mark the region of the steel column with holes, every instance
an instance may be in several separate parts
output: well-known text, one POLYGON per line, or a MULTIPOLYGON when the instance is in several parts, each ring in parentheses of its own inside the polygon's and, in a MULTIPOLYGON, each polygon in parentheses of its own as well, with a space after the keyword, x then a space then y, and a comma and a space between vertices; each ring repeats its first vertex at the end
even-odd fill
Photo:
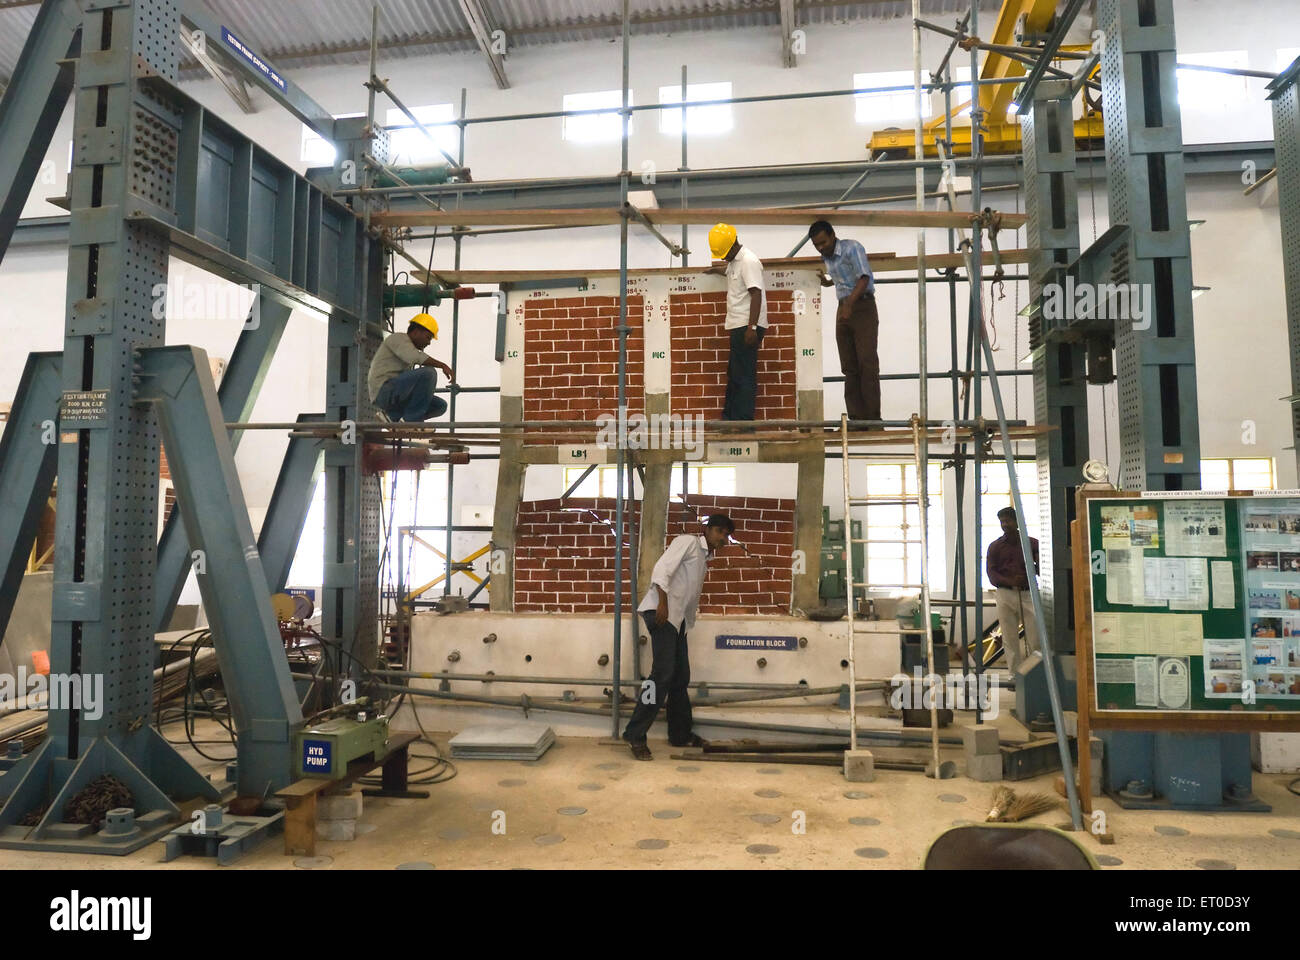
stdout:
MULTIPOLYGON (((1121 457, 1119 487, 1132 490, 1200 490, 1200 449, 1193 328, 1191 267, 1180 109, 1178 99, 1173 0, 1100 0, 1097 19, 1105 44, 1101 59, 1111 229, 1093 247, 1086 279, 1109 277, 1111 283, 1137 285, 1146 313, 1114 318, 1121 457)), ((1249 742, 1245 736, 1139 733, 1110 730, 1104 737, 1110 771, 1132 770, 1130 778, 1149 782, 1163 802, 1175 807, 1237 809, 1251 808, 1249 742)), ((1122 806, 1132 803, 1113 793, 1122 806)))
POLYGON ((1200 451, 1192 307, 1192 280, 1172 0, 1100 0, 1097 19, 1105 41, 1101 58, 1110 224, 1130 227, 1130 240, 1118 263, 1115 282, 1137 286, 1146 315, 1130 308, 1130 317, 1115 319, 1116 359, 1121 452, 1119 487, 1132 490, 1200 489, 1200 451))
MULTIPOLYGON (((384 252, 354 214, 175 87, 180 18, 173 0, 83 0, 75 87, 66 338, 62 358, 36 356, 30 361, 20 405, 0 447, 0 474, 8 509, 0 525, 6 571, 15 553, 26 556, 29 500, 49 485, 49 458, 56 460, 59 485, 51 648, 52 671, 103 683, 101 695, 50 709, 48 738, 0 779, 0 846, 124 854, 156 838, 179 819, 178 801, 219 798, 219 790, 185 761, 150 725, 155 624, 162 605, 155 595, 159 446, 168 446, 186 533, 175 542, 202 550, 206 572, 200 579, 239 739, 239 790, 254 796, 289 782, 291 735, 301 718, 269 602, 269 584, 281 582, 310 496, 280 497, 263 534, 273 569, 263 568, 235 472, 225 420, 245 416, 291 308, 329 321, 328 395, 332 420, 368 418, 364 378, 379 332, 384 252), (262 329, 249 329, 236 350, 220 402, 200 351, 163 345, 166 313, 158 308, 172 254, 231 282, 256 284, 262 329), (135 829, 114 835, 61 821, 67 799, 106 772, 124 780, 134 796, 135 829), (31 429, 39 423, 53 444, 36 452, 31 429), (20 823, 36 812, 34 828, 20 823)), ((360 436, 336 441, 327 542, 337 553, 324 599, 331 616, 324 632, 362 662, 375 658, 379 485, 360 471, 360 436)), ((4 118, 21 119, 50 94, 24 63, 5 99, 4 118)), ((320 457, 316 440, 293 445, 280 481, 309 488, 320 457)))
POLYGON ((1285 282, 1292 378, 1292 395, 1291 400, 1294 446, 1300 466, 1300 59, 1269 86, 1274 121, 1277 178, 1282 238, 1283 269, 1285 282))
POLYGON ((1059 283, 1066 267, 1079 257, 1078 195, 1071 98, 1068 81, 1048 80, 1040 82, 1022 128, 1027 220, 1026 247, 1032 252, 1029 266, 1029 302, 1033 306, 1028 325, 1034 377, 1035 423, 1054 428, 1035 443, 1043 523, 1039 524, 1040 556, 1039 589, 1053 652, 1071 654, 1074 649, 1072 562, 1069 532, 1074 513, 1074 490, 1082 480, 1081 467, 1087 457, 1088 417, 1084 346, 1078 337, 1047 338, 1043 320, 1044 287, 1059 283))
MULTIPOLYGON (((149 724, 155 651, 152 594, 155 566, 159 460, 158 422, 153 407, 135 403, 141 349, 163 345, 165 321, 155 316, 156 287, 167 282, 168 246, 165 236, 128 218, 139 211, 171 218, 181 115, 165 95, 139 81, 142 76, 176 80, 178 13, 170 0, 94 0, 85 4, 74 90, 74 166, 69 186, 71 216, 67 279, 67 311, 58 440, 58 491, 51 641, 51 673, 83 677, 83 699, 49 710, 49 738, 11 776, 20 776, 0 813, 0 845, 124 852, 149 842, 170 826, 180 811, 170 798, 217 797, 217 789, 183 760, 149 724), (137 835, 115 843, 87 827, 62 823, 65 802, 92 779, 107 772, 125 780, 135 796, 137 835), (44 803, 49 806, 31 831, 18 823, 44 803), (96 704, 84 691, 103 683, 96 704)), ((14 91, 19 98, 37 94, 31 88, 14 91)))

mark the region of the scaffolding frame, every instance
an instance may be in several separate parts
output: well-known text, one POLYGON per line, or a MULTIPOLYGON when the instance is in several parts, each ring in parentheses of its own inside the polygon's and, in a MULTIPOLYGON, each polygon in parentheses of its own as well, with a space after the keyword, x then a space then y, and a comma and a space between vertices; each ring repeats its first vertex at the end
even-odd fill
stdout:
MULTIPOLYGON (((789 101, 893 92, 914 92, 917 105, 917 121, 920 126, 921 99, 927 92, 942 91, 945 99, 946 131, 951 143, 952 117, 951 102, 953 86, 1013 84, 1023 82, 1021 77, 987 79, 978 77, 978 50, 971 49, 972 79, 969 83, 957 83, 952 79, 950 62, 952 49, 957 45, 955 37, 945 58, 941 78, 922 83, 918 68, 913 84, 720 98, 696 102, 688 100, 688 70, 683 64, 681 72, 681 99, 678 103, 630 105, 628 74, 630 47, 627 31, 627 2, 624 6, 622 45, 622 106, 618 108, 596 108, 581 110, 540 111, 479 117, 471 117, 467 110, 467 90, 461 89, 459 117, 444 126, 456 125, 458 131, 458 155, 454 160, 455 168, 464 169, 466 157, 466 131, 469 125, 563 118, 573 116, 618 113, 621 121, 620 150, 620 173, 613 178, 588 177, 554 178, 526 181, 493 181, 470 183, 463 182, 415 187, 398 180, 398 186, 374 187, 372 181, 374 171, 383 165, 366 163, 363 170, 364 183, 353 189, 336 189, 333 194, 342 197, 356 195, 364 201, 370 197, 392 199, 402 197, 418 198, 438 209, 444 209, 435 198, 444 195, 454 198, 456 209, 461 209, 466 193, 506 189, 522 192, 563 184, 596 184, 612 180, 619 188, 620 259, 619 276, 620 294, 619 351, 618 366, 620 407, 626 406, 627 335, 629 330, 626 322, 628 265, 627 260, 628 220, 637 218, 626 202, 629 174, 627 167, 630 118, 636 112, 679 110, 681 115, 680 133, 681 165, 676 172, 681 186, 681 208, 686 211, 688 185, 693 174, 688 165, 689 137, 688 111, 693 107, 789 101)), ((948 268, 942 277, 926 277, 923 255, 925 226, 918 229, 919 260, 917 277, 888 278, 885 282, 918 284, 918 300, 924 304, 926 285, 931 282, 945 283, 949 287, 951 364, 948 371, 908 372, 882 375, 882 380, 917 380, 924 396, 929 379, 949 379, 955 422, 958 397, 964 395, 964 414, 974 393, 974 417, 962 416, 963 426, 973 426, 969 453, 964 442, 955 447, 950 460, 940 464, 953 466, 957 480, 956 486, 953 588, 957 608, 964 614, 954 618, 959 623, 964 675, 971 670, 970 642, 971 633, 965 611, 973 607, 975 619, 973 636, 982 637, 982 600, 974 601, 967 598, 968 558, 964 551, 966 502, 964 486, 965 463, 972 460, 974 466, 973 518, 976 527, 973 555, 979 557, 983 493, 980 484, 982 452, 989 436, 982 419, 982 389, 962 391, 962 383, 973 380, 980 385, 999 376, 1032 376, 1032 371, 1019 369, 1003 372, 982 371, 979 351, 973 350, 972 330, 983 329, 975 327, 976 309, 982 309, 982 284, 987 279, 1008 279, 999 273, 986 279, 979 272, 979 282, 962 281, 955 269, 948 268), (956 300, 956 287, 959 282, 970 282, 972 317, 968 330, 965 369, 959 368, 956 363, 958 338, 956 300)), ((838 207, 887 201, 900 198, 870 198, 850 199, 852 193, 870 174, 883 165, 915 170, 917 185, 917 209, 922 212, 928 195, 923 187, 926 168, 940 167, 946 171, 969 165, 975 187, 971 192, 973 212, 979 209, 981 167, 990 164, 1019 163, 1019 155, 987 157, 973 148, 971 156, 933 159, 923 156, 897 161, 883 161, 873 158, 860 165, 864 168, 858 178, 839 198, 827 205, 838 207)), ((623 538, 622 523, 626 500, 636 501, 630 461, 626 457, 625 438, 620 438, 616 468, 615 523, 615 624, 613 640, 613 661, 616 675, 620 675, 623 538), (626 474, 628 486, 625 494, 623 483, 626 474)), ((378 5, 373 10, 369 80, 365 85, 369 91, 367 121, 368 130, 375 131, 374 103, 377 91, 386 94, 424 135, 437 144, 432 132, 417 120, 387 83, 377 76, 378 5)), ((448 420, 438 426, 453 433, 464 428, 510 429, 506 422, 458 423, 455 419, 457 396, 463 392, 499 392, 499 387, 486 386, 470 387, 456 383, 438 389, 449 396, 448 420)), ((464 237, 492 233, 563 229, 564 224, 510 227, 494 230, 472 230, 461 227, 453 228, 451 234, 454 250, 454 269, 459 271, 464 237)), ((445 558, 452 557, 452 539, 458 528, 454 516, 455 464, 448 463, 447 470, 447 520, 445 526, 445 558)), ((703 173, 710 179, 788 172, 789 165, 763 166, 759 165, 703 173)), ((454 299, 452 307, 452 341, 448 363, 455 369, 459 358, 460 301, 454 299)), ((392 436, 424 436, 436 432, 378 424, 357 424, 362 427, 392 436)), ((690 251, 687 247, 687 224, 681 224, 681 242, 674 251, 669 243, 670 262, 679 256, 682 268, 688 267, 690 251)), ((449 559, 442 581, 444 595, 450 595, 455 572, 449 559)), ((629 565, 635 582, 637 565, 636 544, 629 540, 629 565)), ((920 31, 929 25, 914 16, 913 32, 919 57, 920 31)), ((960 251, 955 243, 956 229, 950 226, 948 230, 950 255, 960 251)), ((922 315, 920 345, 923 360, 926 355, 926 334, 922 315)), ((424 275, 425 283, 432 283, 439 279, 439 271, 430 269, 424 275)), ((617 736, 619 719, 619 702, 615 697, 613 731, 617 736)), ((430 239, 435 242, 440 237, 435 229, 434 234, 410 235, 408 239, 430 239)), ((974 672, 979 676, 983 670, 983 656, 975 657, 974 672)), ((397 600, 400 614, 404 605, 400 595, 404 587, 399 576, 397 600)), ((841 382, 843 377, 823 375, 823 384, 841 382)), ((928 424, 928 406, 923 399, 921 419, 928 424)), ((947 199, 949 209, 955 211, 951 194, 937 193, 947 199)), ((920 430, 919 435, 924 446, 929 436, 928 430, 920 430)), ((972 34, 977 28, 977 14, 970 17, 972 34)), ((908 427, 911 421, 899 421, 888 426, 908 427)), ((327 430, 330 425, 318 423, 312 430, 327 430)), ((929 464, 928 449, 923 451, 922 462, 929 464)), ((440 151, 450 164, 454 159, 439 147, 440 151)), ((919 475, 918 480, 922 485, 923 503, 925 476, 919 475)), ((973 243, 978 244, 979 229, 975 227, 973 243)), ((826 421, 821 427, 838 426, 835 421, 826 421)), ((385 129, 403 129, 406 125, 396 125, 385 129)), ((977 723, 982 721, 977 703, 977 723)), ((413 263, 418 262, 407 253, 406 258, 413 263)), ((368 222, 370 210, 367 206, 365 213, 368 222)), ((1023 188, 1017 184, 1011 186, 1018 191, 1023 188)), ((412 609, 408 606, 405 611, 408 617, 412 609)), ((636 631, 634 616, 631 628, 636 631)), ((252 428, 248 423, 238 427, 252 428)), ((634 603, 636 590, 633 584, 634 603)))
MULTIPOLYGON (((962 421, 973 422, 969 452, 964 441, 954 446, 951 458, 940 464, 952 466, 956 477, 953 605, 961 613, 953 618, 959 625, 963 675, 971 673, 971 632, 966 611, 972 608, 978 655, 972 659, 977 680, 983 675, 983 590, 975 591, 979 599, 967 599, 965 463, 973 462, 973 520, 975 528, 972 553, 977 562, 981 549, 982 498, 982 453, 992 434, 984 424, 982 405, 983 384, 988 380, 993 386, 1001 406, 996 377, 1033 376, 1033 370, 983 371, 981 352, 973 347, 977 336, 983 339, 982 290, 985 279, 1006 280, 1000 262, 992 278, 983 277, 980 258, 980 224, 974 223, 966 260, 970 297, 965 369, 957 367, 958 328, 956 286, 961 282, 956 269, 948 268, 943 277, 934 278, 926 276, 924 226, 919 227, 916 277, 889 278, 886 282, 916 282, 919 302, 919 351, 918 373, 884 374, 882 380, 917 380, 921 393, 920 422, 931 427, 928 421, 927 385, 930 379, 948 379, 954 408, 952 420, 957 420, 957 406, 960 397, 963 405, 962 421), (926 288, 929 282, 946 282, 949 291, 950 368, 948 371, 928 371, 928 334, 925 319, 926 288), (963 381, 978 385, 974 390, 962 390, 963 381), (967 415, 974 392, 974 415, 967 415)), ((688 101, 688 75, 684 64, 681 71, 681 100, 675 104, 630 105, 628 3, 623 5, 621 106, 617 111, 601 107, 587 110, 558 110, 471 118, 467 112, 467 90, 461 89, 459 117, 453 123, 458 127, 458 168, 465 168, 467 126, 480 124, 620 113, 620 172, 618 176, 620 226, 618 407, 626 407, 627 339, 628 237, 630 220, 637 219, 669 248, 670 262, 680 257, 680 267, 688 267, 687 223, 681 223, 681 244, 673 244, 627 204, 629 123, 634 112, 675 109, 681 112, 680 136, 681 166, 676 171, 681 186, 680 209, 687 210, 687 194, 692 172, 688 166, 689 124, 688 111, 699 105, 763 103, 869 93, 913 91, 916 100, 917 155, 905 161, 882 161, 889 164, 913 168, 916 178, 917 211, 925 212, 925 169, 939 165, 946 175, 958 166, 970 166, 972 176, 972 213, 978 213, 982 194, 982 166, 990 163, 1019 163, 1019 156, 984 157, 979 130, 979 108, 972 109, 972 143, 970 157, 941 157, 930 161, 919 147, 923 143, 922 96, 941 89, 945 101, 945 134, 952 143, 953 112, 951 107, 953 86, 1022 83, 1023 77, 980 79, 977 48, 971 48, 971 80, 969 84, 955 84, 951 70, 951 56, 957 44, 954 36, 943 62, 940 79, 923 84, 920 71, 920 39, 923 28, 933 28, 922 20, 915 9, 913 19, 914 52, 916 63, 913 84, 688 101)), ((366 165, 363 185, 354 191, 344 189, 335 191, 340 196, 359 194, 364 201, 367 196, 416 197, 439 209, 443 208, 433 196, 445 194, 455 198, 456 209, 461 209, 467 191, 511 189, 519 191, 579 181, 594 183, 602 178, 550 178, 525 182, 507 181, 466 184, 464 182, 417 189, 399 180, 397 187, 373 188, 371 181, 372 165, 366 165)), ((633 465, 626 455, 626 437, 620 437, 616 467, 613 673, 621 682, 623 523, 626 500, 636 501, 633 465)), ((374 129, 374 102, 376 89, 386 93, 429 140, 435 137, 401 102, 391 88, 376 75, 377 34, 378 34, 378 6, 372 21, 368 127, 374 129)), ((458 531, 454 521, 454 464, 447 464, 446 571, 442 579, 444 595, 451 594, 454 572, 451 561, 453 535, 458 531)), ((467 387, 453 383, 444 389, 449 395, 449 420, 440 426, 454 433, 463 427, 507 428, 506 422, 460 424, 455 421, 456 399, 460 392, 499 392, 499 387, 467 387)), ((564 225, 512 226, 494 230, 453 228, 454 269, 459 271, 465 236, 563 228, 564 225)), ((869 157, 856 181, 829 205, 836 208, 902 198, 850 198, 854 191, 883 162, 869 157)), ((1007 463, 1013 502, 1023 518, 1014 461, 1018 459, 1008 436, 1007 463)), ((460 300, 452 301, 452 350, 448 362, 454 368, 458 363, 460 300)), ((633 606, 636 602, 637 543, 631 537, 628 544, 633 606)), ((929 466, 928 429, 917 430, 921 447, 917 462, 929 466)), ((751 175, 768 170, 781 173, 780 167, 742 167, 726 171, 727 176, 751 175)), ((387 435, 424 435, 425 431, 374 425, 387 435)), ((926 469, 917 468, 922 511, 927 504, 926 469)), ((620 696, 613 696, 612 733, 617 737, 620 719, 620 696)), ((948 254, 957 254, 962 250, 956 243, 957 229, 948 226, 948 254)), ((978 29, 978 12, 975 3, 965 19, 973 35, 978 29)), ((403 604, 400 574, 397 597, 399 613, 409 617, 413 608, 403 604)), ((949 210, 956 213, 953 188, 936 193, 947 201, 949 210)), ((928 532, 922 520, 923 562, 928 567, 928 532)), ((929 636, 929 589, 923 590, 925 624, 929 636)), ((426 284, 441 279, 434 269, 423 273, 426 284)), ((823 375, 823 384, 842 381, 842 377, 823 375)), ((432 235, 410 235, 410 239, 439 238, 436 228, 432 235)), ((984 722, 979 702, 976 705, 976 723, 984 722)), ((635 612, 632 613, 631 633, 636 636, 635 612)), ((806 237, 790 254, 793 255, 806 242, 806 237)), ((1021 184, 1009 185, 1019 192, 1021 184)), ((910 421, 899 422, 897 426, 910 425, 910 421)), ((453 160, 439 148, 449 162, 453 160)))

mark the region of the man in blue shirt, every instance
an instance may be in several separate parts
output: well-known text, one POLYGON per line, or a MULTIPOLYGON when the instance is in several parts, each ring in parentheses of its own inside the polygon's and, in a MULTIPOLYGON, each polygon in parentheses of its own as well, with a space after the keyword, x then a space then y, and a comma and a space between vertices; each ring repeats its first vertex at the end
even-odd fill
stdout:
POLYGON ((849 420, 881 420, 880 375, 878 352, 878 315, 874 295, 874 278, 863 246, 857 241, 837 238, 829 221, 820 220, 811 225, 808 236, 825 262, 826 271, 821 280, 823 286, 835 286, 839 304, 836 317, 836 341, 845 382, 845 404, 849 420))

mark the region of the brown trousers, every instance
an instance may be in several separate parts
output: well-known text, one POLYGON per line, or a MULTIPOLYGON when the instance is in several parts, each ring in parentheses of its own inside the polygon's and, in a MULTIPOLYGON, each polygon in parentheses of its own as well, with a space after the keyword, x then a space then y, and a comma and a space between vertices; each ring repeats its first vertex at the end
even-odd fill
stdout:
POLYGON ((838 320, 836 326, 836 339, 842 372, 845 378, 845 401, 849 420, 880 420, 881 414, 880 372, 878 353, 878 314, 874 295, 869 295, 853 305, 848 321, 838 320))

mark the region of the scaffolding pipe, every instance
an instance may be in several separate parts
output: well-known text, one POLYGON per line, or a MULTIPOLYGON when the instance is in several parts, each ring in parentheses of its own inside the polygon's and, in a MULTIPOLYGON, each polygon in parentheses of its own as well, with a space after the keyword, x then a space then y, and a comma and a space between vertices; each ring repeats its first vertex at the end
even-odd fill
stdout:
MULTIPOLYGON (((790 176, 845 173, 860 173, 865 164, 872 170, 927 168, 940 167, 940 160, 926 157, 920 160, 908 159, 865 161, 835 161, 815 163, 708 168, 689 171, 689 179, 693 181, 727 180, 745 177, 790 176)), ((516 191, 549 188, 618 185, 619 174, 581 176, 484 181, 420 186, 419 191, 428 194, 466 192, 516 191)), ((979 162, 986 166, 1015 165, 1019 160, 1019 154, 1002 154, 984 158, 979 162)), ((688 174, 667 170, 657 173, 657 183, 670 183, 686 179, 688 174)), ((410 193, 411 187, 372 187, 365 192, 373 195, 410 193)), ((354 195, 363 192, 357 188, 345 188, 333 191, 334 196, 354 195)), ((975 166, 971 157, 959 157, 954 159, 960 166, 975 166)))
MULTIPOLYGON (((448 462, 447 469, 446 509, 447 514, 445 545, 446 570, 444 580, 444 596, 451 596, 453 573, 452 565, 454 522, 454 494, 455 464, 448 462)), ((453 298, 452 313, 452 339, 449 363, 454 372, 458 363, 460 300, 453 298)), ((457 400, 461 389, 453 382, 449 384, 449 401, 448 416, 450 422, 455 422, 457 400)), ((462 237, 456 234, 453 238, 454 252, 454 268, 459 271, 462 261, 462 237)), ((462 125, 459 129, 458 146, 459 162, 463 167, 465 155, 465 129, 462 125)), ((462 87, 460 102, 460 116, 464 116, 466 111, 467 89, 462 87)), ((456 208, 461 209, 462 195, 458 193, 456 199, 456 208)), ((432 263, 432 246, 429 257, 432 263)), ((432 242, 436 243, 436 231, 432 242)))
MULTIPOLYGON (((368 672, 375 676, 406 679, 515 683, 530 683, 577 686, 612 686, 614 680, 607 678, 539 677, 518 675, 464 674, 446 672, 424 672, 390 669, 375 669, 368 672)), ((807 691, 816 689, 838 692, 844 685, 822 688, 812 688, 793 683, 736 682, 700 680, 692 680, 691 686, 748 691, 759 690, 770 690, 782 692, 807 691)), ((876 686, 891 683, 888 678, 871 678, 858 681, 860 690, 872 689, 876 686)), ((620 687, 639 687, 639 682, 632 680, 622 680, 620 687)))
MULTIPOLYGON (((525 696, 516 698, 482 696, 421 689, 387 684, 370 684, 372 688, 388 692, 409 694, 431 699, 466 702, 523 709, 562 712, 604 717, 609 716, 609 711, 602 707, 588 707, 560 702, 539 702, 525 696)), ((832 727, 808 727, 797 725, 735 720, 711 716, 694 718, 696 725, 729 727, 737 729, 819 736, 850 736, 849 729, 832 727)), ((864 728, 856 731, 859 738, 882 740, 890 744, 924 744, 928 742, 927 734, 910 735, 905 731, 864 728)), ((947 746, 962 746, 961 737, 939 737, 940 744, 947 746)), ((1001 742, 1008 746, 1023 746, 1023 742, 1007 740, 1001 742)))
MULTIPOLYGON (((687 207, 688 182, 686 176, 688 169, 688 143, 687 102, 688 90, 687 75, 687 65, 683 64, 681 68, 681 128, 680 132, 681 164, 679 168, 680 178, 680 206, 684 211, 687 207)), ((681 240, 680 247, 681 265, 686 268, 689 259, 688 238, 688 225, 684 223, 681 226, 681 240)))
MULTIPOLYGON (((933 777, 938 780, 941 773, 938 736, 938 679, 934 662, 929 577, 928 483, 929 435, 922 425, 929 420, 928 393, 928 377, 920 376, 918 380, 919 390, 919 413, 912 421, 916 461, 920 536, 921 607, 924 660, 930 680, 933 777)), ((926 237, 924 227, 917 227, 917 282, 919 371, 928 371, 927 286, 925 282, 926 237)), ((912 29, 915 120, 915 148, 918 156, 924 155, 924 136, 921 52, 921 27, 915 22, 912 29)), ((915 169, 916 210, 924 214, 926 199, 924 167, 915 169)), ((912 0, 913 20, 920 20, 920 0, 912 0)))
MULTIPOLYGON (((982 277, 980 225, 976 223, 971 230, 969 277, 967 355, 974 378, 968 397, 972 405, 973 419, 982 423, 982 398, 984 381, 981 372, 981 357, 974 345, 982 335, 982 284, 973 283, 973 278, 982 277)), ((972 534, 972 548, 975 560, 974 572, 976 590, 983 594, 981 573, 982 555, 982 464, 983 444, 977 439, 972 445, 972 496, 974 520, 972 534)), ((984 112, 976 99, 971 108, 971 159, 977 161, 973 166, 971 194, 973 211, 978 212, 982 207, 982 167, 978 161, 983 159, 984 145, 983 130, 984 112)), ((983 643, 983 604, 975 604, 973 633, 977 643, 983 643)), ((969 30, 972 35, 979 35, 979 0, 971 0, 969 30)), ((971 77, 979 76, 979 51, 970 49, 971 77)), ((982 680, 983 659, 982 646, 975 660, 977 689, 982 680)), ((976 697, 976 725, 983 723, 982 701, 976 697)))
MULTIPOLYGON (((224 425, 230 430, 298 430, 305 434, 317 432, 338 432, 348 427, 358 430, 375 432, 445 434, 450 441, 456 439, 451 431, 455 429, 550 430, 596 430, 605 428, 607 424, 598 421, 572 420, 549 421, 471 421, 455 423, 428 424, 382 421, 348 422, 341 421, 304 423, 294 422, 228 422, 224 425)), ((841 427, 840 421, 806 420, 776 420, 752 421, 750 426, 738 421, 706 420, 702 425, 709 430, 729 430, 740 433, 771 429, 816 429, 829 430, 841 427)), ((850 431, 877 431, 883 428, 911 429, 912 424, 910 420, 848 420, 850 431)), ((984 429, 987 424, 977 419, 956 421, 929 421, 924 425, 930 429, 984 429)), ((1024 420, 1008 420, 1008 426, 1022 427, 1030 425, 1024 420)))
MULTIPOLYGON (((619 428, 616 481, 614 608, 614 628, 612 661, 614 679, 621 681, 621 652, 624 494, 623 487, 627 450, 626 439, 628 303, 628 249, 629 123, 629 0, 622 0, 622 74, 621 161, 619 180, 620 236, 620 271, 618 386, 617 397, 619 416, 619 428)), ((617 738, 619 734, 621 688, 617 683, 613 689, 611 717, 612 721, 612 737, 617 738)), ((631 601, 634 611, 637 604, 635 596, 631 601)))

